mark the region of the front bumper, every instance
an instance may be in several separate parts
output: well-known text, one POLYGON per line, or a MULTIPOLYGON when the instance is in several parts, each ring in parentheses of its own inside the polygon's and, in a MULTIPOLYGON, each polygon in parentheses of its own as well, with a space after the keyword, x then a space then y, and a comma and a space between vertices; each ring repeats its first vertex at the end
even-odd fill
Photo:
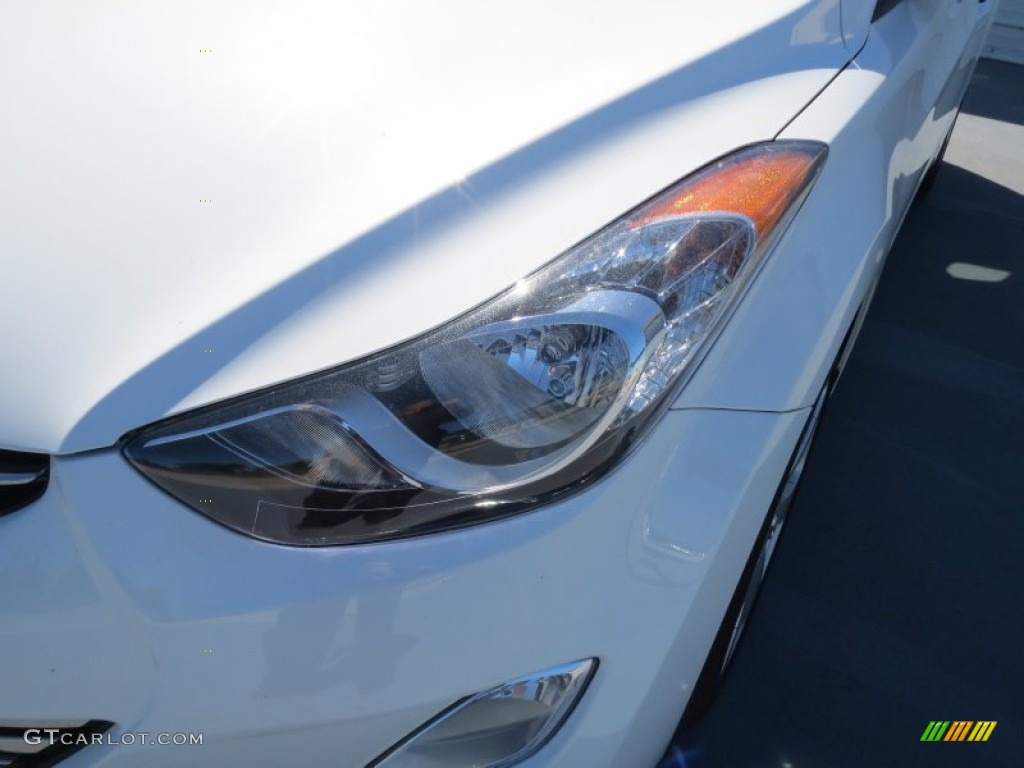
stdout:
POLYGON ((300 549, 260 543, 224 529, 159 492, 111 450, 54 459, 50 488, 38 503, 0 519, 0 718, 112 720, 109 742, 87 747, 61 765, 118 767, 259 765, 362 766, 457 699, 525 674, 576 659, 597 657, 601 666, 580 704, 556 738, 523 766, 587 766, 591 768, 655 765, 678 720, 809 411, 803 409, 785 414, 672 410, 632 456, 611 475, 573 498, 515 518, 448 534, 350 548, 300 549), (203 733, 202 746, 118 744, 120 733, 203 733))

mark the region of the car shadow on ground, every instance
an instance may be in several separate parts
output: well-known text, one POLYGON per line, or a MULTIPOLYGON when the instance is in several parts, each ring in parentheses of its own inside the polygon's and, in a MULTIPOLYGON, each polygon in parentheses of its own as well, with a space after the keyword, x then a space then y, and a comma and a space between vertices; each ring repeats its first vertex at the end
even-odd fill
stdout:
MULTIPOLYGON (((742 645, 709 716, 671 745, 663 765, 694 768, 807 768, 1020 766, 1024 739, 1024 395, 1024 198, 1013 190, 947 162, 929 196, 915 203, 890 255, 864 330, 827 409, 797 498, 742 645), (998 723, 986 743, 920 742, 925 727, 933 720, 994 720, 998 723)), ((1024 98, 1014 101, 1024 85, 1024 68, 981 62, 963 111, 1007 122, 1024 120, 1024 98), (1012 89, 998 79, 1013 76, 1012 89)))
POLYGON ((1024 126, 1024 83, 1021 82, 1024 69, 1021 65, 984 59, 978 64, 962 106, 963 111, 979 116, 1024 126))

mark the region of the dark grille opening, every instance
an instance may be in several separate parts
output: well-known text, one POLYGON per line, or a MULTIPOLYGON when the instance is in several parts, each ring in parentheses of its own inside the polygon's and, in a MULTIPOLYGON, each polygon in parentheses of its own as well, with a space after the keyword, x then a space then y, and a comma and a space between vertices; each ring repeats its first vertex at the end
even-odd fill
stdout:
POLYGON ((49 476, 49 459, 47 455, 0 450, 0 515, 10 513, 31 503, 40 497, 46 489, 49 476))
POLYGON ((26 721, 6 722, 0 721, 0 768, 50 768, 74 753, 94 743, 98 743, 102 736, 114 724, 106 721, 94 720, 90 721, 57 721, 30 723, 26 721))

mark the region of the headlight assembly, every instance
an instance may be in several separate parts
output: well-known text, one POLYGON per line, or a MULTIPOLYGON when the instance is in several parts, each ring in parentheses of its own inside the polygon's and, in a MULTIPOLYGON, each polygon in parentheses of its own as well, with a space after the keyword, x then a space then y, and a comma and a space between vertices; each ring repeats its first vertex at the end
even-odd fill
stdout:
POLYGON ((688 177, 573 248, 484 305, 423 336, 351 364, 167 420, 127 436, 122 448, 130 463, 167 492, 223 524, 260 539, 294 545, 338 545, 410 536, 475 524, 511 514, 577 489, 615 464, 654 421, 707 345, 813 183, 826 154, 824 145, 807 142, 772 142, 743 149, 688 177))

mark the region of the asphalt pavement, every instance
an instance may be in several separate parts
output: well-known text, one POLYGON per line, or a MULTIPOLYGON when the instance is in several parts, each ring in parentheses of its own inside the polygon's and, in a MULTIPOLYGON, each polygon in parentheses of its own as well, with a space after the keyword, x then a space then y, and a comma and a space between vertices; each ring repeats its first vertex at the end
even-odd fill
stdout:
POLYGON ((984 60, 978 66, 933 190, 913 206, 890 255, 860 338, 825 414, 802 484, 745 637, 710 715, 674 745, 675 765, 693 768, 840 768, 895 767, 1018 768, 1024 764, 1024 67, 984 60), (921 742, 926 726, 933 720, 997 721, 987 743, 921 742))

